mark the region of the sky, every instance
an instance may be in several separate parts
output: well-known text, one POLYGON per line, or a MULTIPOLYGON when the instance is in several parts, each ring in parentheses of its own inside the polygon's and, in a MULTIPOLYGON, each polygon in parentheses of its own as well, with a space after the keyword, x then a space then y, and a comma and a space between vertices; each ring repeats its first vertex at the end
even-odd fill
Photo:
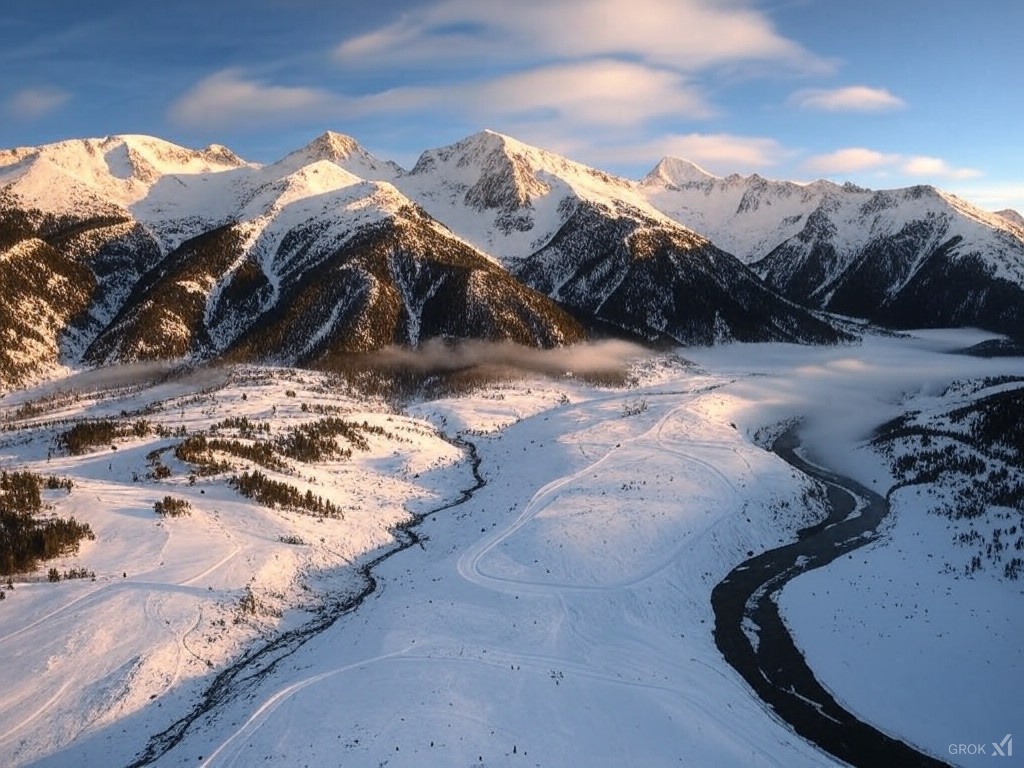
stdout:
POLYGON ((1022 95, 1024 4, 1016 0, 643 0, 244 0, 177 0, 171 4, 118 0, 38 0, 8 5, 0 19, 0 147, 30 146, 68 138, 143 132, 188 146, 222 143, 253 162, 272 162, 328 129, 352 135, 373 153, 409 168, 420 152, 489 128, 609 171, 638 179, 667 154, 688 159, 719 175, 738 173, 805 181, 823 177, 878 188, 930 183, 989 209, 1024 208, 1024 99, 1022 95))

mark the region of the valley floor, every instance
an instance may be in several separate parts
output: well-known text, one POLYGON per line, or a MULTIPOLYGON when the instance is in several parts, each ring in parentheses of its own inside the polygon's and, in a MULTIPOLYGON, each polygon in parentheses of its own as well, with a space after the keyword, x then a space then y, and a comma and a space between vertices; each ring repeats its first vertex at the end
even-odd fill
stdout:
MULTIPOLYGON (((475 483, 464 451, 434 433, 461 434, 475 445, 484 483, 466 503, 428 517, 417 529, 423 541, 374 567, 378 587, 365 602, 285 657, 200 717, 173 748, 155 754, 155 765, 251 765, 816 766, 832 762, 767 712, 715 649, 709 593, 731 568, 751 555, 791 540, 821 512, 809 482, 762 447, 772 426, 802 416, 808 455, 881 490, 891 481, 881 460, 863 446, 874 426, 940 394, 951 379, 1024 372, 1024 361, 988 360, 946 354, 972 340, 963 333, 867 339, 862 345, 826 348, 767 345, 693 349, 636 363, 634 387, 613 390, 566 380, 510 383, 411 407, 404 415, 340 394, 317 374, 253 370, 117 392, 40 400, 40 391, 0 399, 10 430, 0 434, 0 464, 74 478, 71 495, 50 494, 58 513, 90 522, 98 538, 57 566, 91 568, 97 580, 17 583, 0 606, 0 647, 4 652, 0 764, 47 766, 130 765, 154 736, 191 711, 220 668, 283 630, 313 620, 332 598, 362 586, 356 566, 395 545, 394 524, 444 505, 475 483), (150 452, 177 442, 148 436, 76 458, 52 453, 53 418, 113 415, 153 404, 148 418, 198 431, 230 416, 266 421, 275 434, 329 409, 383 428, 351 460, 297 467, 291 480, 341 504, 343 521, 258 507, 214 477, 188 482, 189 467, 166 458, 174 474, 165 480, 146 479, 150 452), (170 493, 193 504, 189 518, 158 519, 152 503, 170 493), (30 416, 29 401, 44 403, 49 412, 30 416)), ((872 724, 950 762, 948 743, 1000 741, 1024 675, 1019 584, 985 574, 956 578, 943 566, 958 556, 943 521, 898 495, 894 523, 879 543, 793 581, 779 602, 812 669, 843 704, 872 724)))

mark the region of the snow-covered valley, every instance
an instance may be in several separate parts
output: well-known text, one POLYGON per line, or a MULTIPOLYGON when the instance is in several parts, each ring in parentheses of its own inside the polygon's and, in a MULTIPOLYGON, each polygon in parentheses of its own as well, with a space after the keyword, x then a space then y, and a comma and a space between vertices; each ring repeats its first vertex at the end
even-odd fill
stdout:
MULTIPOLYGON (((457 395, 394 406, 350 392, 327 374, 268 368, 206 369, 125 385, 123 373, 60 381, 0 398, 0 467, 72 479, 73 488, 43 491, 56 514, 89 523, 96 536, 74 556, 47 562, 33 579, 15 578, 0 607, 0 644, 6 661, 0 700, 0 763, 37 766, 184 765, 498 766, 821 765, 835 762, 771 713, 716 648, 710 592, 738 563, 791 541, 826 512, 819 486, 765 449, 785 425, 802 418, 803 455, 882 493, 896 482, 887 456, 869 443, 876 426, 910 411, 939 412, 969 397, 951 382, 1024 375, 1024 360, 951 354, 988 336, 968 331, 931 332, 906 337, 866 336, 861 344, 820 347, 774 344, 687 348, 630 362, 626 386, 611 387, 575 378, 499 380, 457 395), (174 454, 187 435, 290 449, 305 426, 334 418, 345 422, 349 453, 314 462, 288 456, 264 474, 332 502, 341 514, 320 515, 270 508, 238 494, 228 477, 259 462, 219 453, 234 469, 206 474, 174 454), (82 418, 151 425, 70 456, 57 438, 82 418), (190 515, 158 517, 153 504, 167 496, 189 501, 190 515), (94 571, 96 578, 45 580, 48 567, 94 571), (361 567, 376 560, 373 591, 356 607, 345 602, 368 587, 361 567), (426 514, 411 545, 399 524, 426 514)), ((965 575, 960 523, 931 512, 933 493, 908 487, 892 495, 893 510, 876 542, 796 578, 780 592, 779 606, 812 671, 837 700, 867 723, 947 763, 970 765, 982 759, 949 754, 950 743, 997 742, 1014 729, 1016 693, 1024 682, 1022 588, 992 563, 965 575)))

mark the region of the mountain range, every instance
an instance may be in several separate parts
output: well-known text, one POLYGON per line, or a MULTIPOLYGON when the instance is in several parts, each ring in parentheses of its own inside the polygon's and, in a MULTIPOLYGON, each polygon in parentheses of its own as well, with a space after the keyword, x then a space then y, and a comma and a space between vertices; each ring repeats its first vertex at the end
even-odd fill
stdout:
POLYGON ((24 385, 64 365, 91 365, 188 357, 329 367, 349 355, 395 344, 414 345, 431 338, 480 338, 551 347, 599 334, 675 344, 710 344, 729 340, 833 343, 851 338, 832 312, 899 327, 973 325, 1024 336, 1024 223, 1015 211, 988 213, 929 186, 877 192, 823 181, 801 184, 738 176, 716 177, 683 160, 665 157, 640 183, 621 178, 485 130, 447 147, 425 151, 410 171, 369 154, 353 139, 330 131, 273 164, 253 165, 219 144, 193 151, 153 137, 127 135, 0 150, 0 391, 24 385))

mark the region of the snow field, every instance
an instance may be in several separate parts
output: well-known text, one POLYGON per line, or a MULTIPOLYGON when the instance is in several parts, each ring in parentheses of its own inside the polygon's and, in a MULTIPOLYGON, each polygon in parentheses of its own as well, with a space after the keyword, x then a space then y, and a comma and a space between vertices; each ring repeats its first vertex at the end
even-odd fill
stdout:
MULTIPOLYGON (((388 526, 454 498, 473 481, 463 453, 434 435, 431 424, 474 442, 486 483, 468 502, 429 517, 417 529, 423 541, 376 566, 377 590, 359 607, 280 662, 254 686, 202 717, 156 765, 252 766, 264 763, 362 765, 818 766, 831 761, 774 719, 721 658, 713 642, 709 592, 737 562, 794 538, 821 510, 805 506, 809 483, 755 443, 778 421, 804 416, 807 455, 882 491, 890 481, 883 459, 863 447, 876 424, 909 409, 932 407, 952 379, 1024 372, 1020 362, 948 355, 978 334, 928 332, 905 338, 867 338, 862 345, 832 348, 762 345, 680 350, 695 366, 664 356, 636 364, 636 386, 612 390, 575 381, 521 380, 415 406, 403 417, 332 391, 317 374, 256 370, 133 392, 68 400, 60 413, 117 414, 126 404, 163 403, 159 418, 200 430, 230 414, 271 423, 273 432, 316 415, 299 410, 302 402, 375 423, 410 442, 373 435, 371 452, 284 477, 344 504, 343 522, 259 508, 208 478, 190 486, 180 466, 166 483, 130 482, 158 440, 126 441, 114 452, 45 461, 46 440, 17 444, 4 433, 3 460, 72 476, 77 486, 56 508, 92 522, 99 538, 66 563, 95 568, 98 581, 20 584, 1 608, 3 646, 17 661, 0 705, 12 715, 0 738, 3 762, 44 766, 128 764, 156 734, 187 712, 214 671, 278 631, 300 625, 327 594, 356 587, 349 562, 391 543, 388 526), (192 517, 155 522, 151 503, 168 491, 193 502, 192 517), (246 585, 256 595, 261 610, 234 624, 246 585), (281 534, 301 536, 307 545, 284 545, 281 534)), ((1012 711, 1021 670, 1017 592, 992 580, 951 580, 938 555, 952 546, 944 523, 897 494, 889 539, 795 580, 781 595, 782 609, 811 666, 841 702, 878 727, 941 755, 948 742, 1000 740, 1009 727, 989 720, 1012 711)), ((5 399, 10 414, 28 394, 5 399)))

